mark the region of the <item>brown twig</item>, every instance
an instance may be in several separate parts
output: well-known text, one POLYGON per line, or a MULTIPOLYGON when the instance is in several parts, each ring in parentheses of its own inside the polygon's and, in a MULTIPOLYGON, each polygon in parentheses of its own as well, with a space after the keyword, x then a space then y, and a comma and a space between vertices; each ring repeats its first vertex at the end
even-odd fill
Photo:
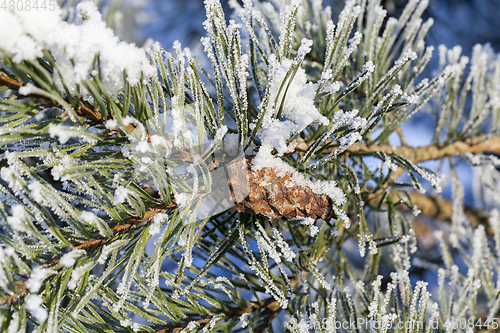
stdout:
POLYGON ((20 297, 22 297, 26 294, 27 290, 26 283, 25 281, 20 281, 15 287, 15 288, 18 293, 10 295, 6 295, 5 297, 1 298, 0 299, 0 306, 2 306, 6 304, 10 306, 16 303, 20 297))
MULTIPOLYGON (((81 101, 78 106, 75 110, 76 114, 80 116, 90 120, 95 124, 100 123, 103 121, 101 112, 96 109, 92 109, 88 107, 81 101)), ((17 80, 10 77, 5 73, 0 71, 0 86, 7 86, 8 88, 17 92, 23 85, 23 83, 17 80)), ((34 94, 30 94, 25 97, 30 97, 35 98, 43 102, 46 107, 56 106, 60 107, 60 105, 54 104, 52 100, 44 96, 34 94)), ((136 129, 131 123, 125 127, 132 132, 136 129)), ((147 139, 150 143, 150 136, 151 135, 147 134, 147 139)), ((116 133, 116 131, 109 132, 112 134, 116 133)), ((185 154, 181 156, 185 156, 185 154)), ((68 100, 65 101, 69 102, 68 100)))
MULTIPOLYGON (((452 201, 441 197, 436 197, 415 192, 409 192, 411 201, 416 205, 421 212, 419 213, 422 215, 433 219, 450 222, 453 216, 452 201)), ((493 231, 489 223, 489 219, 486 213, 480 210, 470 206, 464 206, 464 213, 471 223, 474 228, 478 227, 479 225, 483 225, 488 233, 492 235, 493 231)), ((382 196, 380 192, 366 195, 364 199, 370 206, 377 207, 382 196)), ((406 211, 411 211, 406 205, 401 205, 402 209, 406 211)))
MULTIPOLYGON (((94 110, 89 108, 81 101, 79 105, 75 110, 78 115, 86 118, 98 123, 102 121, 102 116, 99 110, 94 110)), ((0 71, 0 86, 7 86, 8 88, 17 92, 24 84, 20 81, 10 77, 5 73, 0 71)), ((37 99, 43 102, 47 106, 59 106, 50 99, 44 96, 33 94, 31 94, 26 97, 32 97, 37 99)))
POLYGON ((22 85, 23 84, 18 81, 9 77, 7 74, 1 71, 0 72, 0 85, 6 86, 10 89, 13 90, 18 91, 22 85))
MULTIPOLYGON (((457 141, 445 146, 441 147, 434 145, 419 147, 413 147, 403 146, 395 148, 394 153, 407 158, 414 163, 425 161, 445 158, 447 157, 458 156, 465 153, 487 153, 500 154, 500 137, 493 137, 485 140, 483 136, 477 136, 461 141, 457 141)), ((392 146, 388 145, 366 145, 366 143, 358 142, 349 148, 348 151, 352 153, 361 153, 364 151, 383 151, 387 153, 393 153, 392 146)))
MULTIPOLYGON (((347 152, 357 154, 368 154, 376 151, 388 153, 394 153, 406 158, 415 163, 431 160, 446 158, 447 157, 458 156, 465 153, 487 153, 500 154, 500 137, 495 137, 484 139, 484 136, 477 136, 460 141, 457 141, 442 147, 436 145, 432 145, 417 147, 404 146, 396 147, 386 144, 368 145, 364 142, 357 142, 347 149, 347 152)), ((297 148, 301 150, 305 150, 309 147, 311 143, 307 143, 302 139, 298 138, 297 148)), ((328 153, 334 150, 336 147, 330 147, 323 150, 322 153, 328 153)), ((324 144, 330 144, 329 142, 324 144)))
MULTIPOLYGON (((425 216, 435 219, 445 221, 451 221, 453 213, 452 205, 453 205, 452 201, 439 197, 435 197, 415 192, 411 192, 410 195, 412 201, 425 216)), ((489 222, 488 216, 482 211, 470 206, 464 206, 464 212, 474 229, 480 225, 483 225, 489 234, 493 234, 493 231, 489 222)))

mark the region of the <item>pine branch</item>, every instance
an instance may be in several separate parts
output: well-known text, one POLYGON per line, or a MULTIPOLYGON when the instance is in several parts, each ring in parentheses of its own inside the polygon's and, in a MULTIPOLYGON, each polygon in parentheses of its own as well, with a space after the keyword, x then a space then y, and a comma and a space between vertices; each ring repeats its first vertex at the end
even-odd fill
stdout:
MULTIPOLYGON (((432 219, 450 222, 452 220, 453 212, 453 202, 445 198, 422 194, 414 191, 408 192, 411 200, 416 207, 420 210, 420 215, 422 215, 432 219)), ((491 235, 493 235, 493 230, 489 223, 489 217, 484 211, 470 206, 464 206, 464 213, 471 223, 474 228, 476 228, 480 225, 484 226, 486 231, 491 235)), ((364 196, 364 200, 373 208, 377 209, 382 198, 382 193, 378 192, 364 196)), ((405 205, 398 205, 405 211, 410 212, 410 208, 405 205)))
MULTIPOLYGON (((500 154, 500 137, 484 138, 486 137, 482 136, 475 136, 462 141, 457 141, 442 147, 434 144, 429 146, 415 147, 404 146, 398 147, 394 150, 395 154, 405 157, 414 163, 430 160, 440 159, 448 157, 458 156, 465 153, 483 153, 500 154)), ((392 146, 386 144, 376 145, 367 145, 362 142, 358 142, 349 149, 347 150, 352 153, 362 153, 366 151, 382 151, 388 153, 393 153, 392 146)))
MULTIPOLYGON (((419 147, 401 146, 397 147, 387 144, 373 144, 369 145, 364 142, 358 142, 354 144, 346 150, 347 153, 362 155, 374 152, 384 152, 388 154, 394 153, 408 159, 414 163, 456 156, 466 153, 481 153, 500 154, 500 137, 485 138, 484 134, 461 141, 457 141, 441 147, 435 144, 419 147)), ((299 137, 297 147, 297 151, 306 151, 314 142, 307 143, 299 137)), ((335 147, 328 147, 321 151, 326 154, 335 150, 335 147)), ((328 142, 324 145, 332 144, 332 142, 328 142)))
MULTIPOLYGON (((78 115, 89 119, 94 122, 98 123, 102 121, 102 116, 99 110, 94 110, 88 107, 82 102, 80 102, 79 107, 74 110, 78 115)), ((17 92, 24 84, 18 80, 10 78, 5 72, 0 71, 0 86, 7 86, 8 88, 17 92)), ((59 106, 53 103, 48 97, 40 96, 35 94, 31 94, 26 97, 32 97, 37 99, 41 101, 48 107, 59 106)), ((65 101, 69 102, 68 100, 65 101)))
MULTIPOLYGON (((397 177, 407 171, 416 190, 421 189, 420 178, 439 188, 440 178, 415 163, 470 153, 500 154, 500 139, 495 132, 477 136, 487 119, 493 119, 490 128, 498 128, 500 107, 497 100, 500 65, 485 49, 476 48, 471 59, 471 78, 462 77, 466 64, 455 50, 440 49, 441 75, 423 80, 421 74, 432 54, 432 47, 425 48, 424 38, 431 25, 420 18, 429 1, 411 0, 400 18, 388 18, 377 0, 349 1, 337 20, 321 8, 321 1, 293 1, 288 4, 262 7, 248 0, 228 24, 220 1, 206 1, 208 36, 201 40, 214 70, 208 72, 177 42, 172 55, 157 45, 146 51, 133 48, 77 48, 83 43, 94 44, 86 24, 61 22, 59 30, 70 24, 88 38, 68 47, 72 36, 65 33, 60 43, 24 32, 16 36, 32 39, 40 48, 23 49, 20 41, 7 50, 0 76, 0 90, 10 89, 2 101, 2 158, 6 163, 0 188, 7 199, 0 204, 0 218, 6 220, 0 272, 0 285, 12 295, 1 295, 0 331, 22 331, 23 322, 40 331, 142 331, 162 333, 187 331, 193 326, 202 331, 229 330, 245 318, 249 324, 237 330, 272 331, 272 322, 284 307, 290 316, 284 330, 303 333, 324 320, 359 318, 400 322, 401 318, 426 321, 429 296, 424 281, 410 282, 410 255, 418 248, 409 220, 401 213, 413 208, 402 199, 397 177), (431 107, 440 113, 433 145, 408 148, 401 125, 416 112, 431 107), (299 136, 297 154, 316 164, 308 169, 281 155, 293 150, 299 136), (214 188, 209 217, 200 219, 209 190, 214 188), (228 158, 253 146, 255 154, 232 163, 228 158), (362 261, 343 242, 357 237, 362 261), (226 190, 229 180, 229 198, 229 204, 215 194, 221 184, 226 190), (369 179, 377 183, 377 192, 371 194, 360 189, 369 179), (402 147, 384 144, 391 133, 398 133, 402 147), (247 302, 241 295, 269 294, 264 301, 247 302), (375 141, 366 140, 365 134, 375 128, 383 131, 375 141), (386 164, 390 171, 380 164, 375 172, 368 164, 374 157, 386 164), (40 172, 51 172, 51 181, 39 181, 40 172), (166 262, 178 263, 177 271, 164 270, 166 262), (378 212, 386 209, 390 214, 365 214, 367 206, 378 212), (390 265, 392 283, 381 283, 388 270, 390 265), (393 254, 389 259, 380 246, 389 246, 393 254), (372 223, 380 227, 372 234, 368 227, 372 223), (90 73, 77 72, 83 63, 90 73), (149 324, 133 322, 140 316, 149 324), (212 142, 204 149, 206 134, 212 142), (356 222, 349 231, 349 216, 356 222), (439 145, 440 134, 449 134, 439 145), (303 218, 299 223, 285 220, 303 218)), ((427 217, 452 222, 457 237, 476 227, 467 278, 460 272, 450 275, 453 258, 445 260, 447 276, 457 277, 455 284, 463 289, 452 308, 463 314, 476 307, 476 279, 494 311, 500 307, 493 280, 500 266, 489 250, 485 234, 500 231, 500 213, 463 207, 468 220, 462 218, 463 187, 453 179, 454 202, 410 191, 409 200, 427 217)), ((83 21, 100 18, 98 9, 84 3, 76 8, 83 21)), ((444 301, 430 315, 442 322, 451 310, 444 301)), ((500 179, 495 170, 491 184, 484 182, 493 190, 500 179)), ((441 239, 443 253, 446 257, 447 240, 441 239)), ((500 238, 494 238, 500 254, 500 238)))
MULTIPOLYGON (((157 214, 166 212, 177 207, 175 200, 173 200, 171 205, 165 205, 163 204, 150 206, 148 210, 145 212, 144 219, 137 216, 128 219, 125 223, 117 225, 112 228, 113 236, 108 238, 101 236, 99 236, 93 239, 89 239, 83 242, 79 245, 71 248, 71 250, 78 249, 89 251, 98 246, 103 245, 114 239, 118 235, 125 233, 145 223, 153 218, 157 214)), ((0 299, 0 306, 6 304, 11 305, 15 303, 26 294, 27 290, 26 285, 27 281, 22 281, 16 285, 16 289, 20 293, 12 295, 8 295, 0 299)), ((57 258, 48 263, 43 265, 44 268, 49 268, 58 265, 61 258, 57 258)))
MULTIPOLYGON (((419 192, 410 192, 411 199, 421 212, 424 215, 433 219, 447 221, 451 221, 453 214, 453 202, 441 197, 436 197, 418 193, 419 192)), ((486 231, 491 235, 493 235, 493 230, 489 223, 489 218, 485 212, 476 208, 469 206, 464 206, 464 212, 474 229, 480 225, 484 226, 486 231)))
MULTIPOLYGON (((216 321, 218 322, 228 320, 251 312, 264 310, 269 311, 268 317, 258 326, 252 331, 255 333, 263 333, 269 326, 270 322, 283 310, 279 302, 272 297, 271 297, 259 302, 246 301, 246 308, 228 308, 225 312, 223 317, 216 321)), ((157 333, 178 333, 188 326, 191 321, 199 322, 200 326, 208 323, 215 316, 220 314, 210 313, 210 316, 206 318, 186 320, 182 323, 172 324, 167 325, 154 332, 157 333)), ((300 281, 299 275, 294 275, 290 280, 290 286, 295 290, 297 289, 300 281)), ((306 276, 307 272, 305 271, 301 271, 302 276, 306 276)))
MULTIPOLYGON (((256 311, 267 310, 271 312, 270 316, 260 325, 253 332, 259 333, 263 332, 267 328, 269 323, 282 309, 278 301, 274 300, 274 298, 269 298, 260 302, 251 302, 247 301, 245 308, 230 308, 225 311, 224 317, 220 318, 217 322, 229 320, 242 315, 246 313, 250 313, 256 311)), ((187 321, 182 323, 167 325, 155 331, 157 333, 178 333, 188 326, 190 322, 197 322, 201 326, 206 324, 212 320, 212 318, 218 314, 213 313, 210 317, 187 321)))
POLYGON ((16 91, 20 90, 19 89, 23 84, 17 80, 11 78, 5 73, 1 71, 0 72, 0 85, 5 86, 6 86, 10 89, 16 91))

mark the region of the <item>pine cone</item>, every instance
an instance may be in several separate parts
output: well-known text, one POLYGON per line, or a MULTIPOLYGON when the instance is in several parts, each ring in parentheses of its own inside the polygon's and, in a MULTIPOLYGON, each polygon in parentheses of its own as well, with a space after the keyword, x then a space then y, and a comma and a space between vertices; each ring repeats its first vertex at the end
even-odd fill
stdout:
POLYGON ((269 219, 280 218, 284 218, 289 219, 297 217, 309 217, 315 219, 329 219, 334 217, 333 209, 331 200, 325 195, 320 195, 315 193, 309 188, 295 185, 293 181, 288 173, 281 177, 277 176, 275 171, 271 167, 266 167, 256 172, 251 170, 250 166, 253 155, 243 157, 228 165, 227 168, 229 173, 231 196, 237 210, 243 212, 262 215, 269 219))

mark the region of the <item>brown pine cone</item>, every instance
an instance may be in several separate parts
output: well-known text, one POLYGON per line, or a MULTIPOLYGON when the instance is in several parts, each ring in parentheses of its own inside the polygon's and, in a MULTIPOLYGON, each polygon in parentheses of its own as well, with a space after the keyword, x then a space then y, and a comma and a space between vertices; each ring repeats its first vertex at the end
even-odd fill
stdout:
POLYGON ((251 170, 251 161, 253 156, 249 155, 238 159, 227 166, 230 182, 231 197, 238 211, 262 215, 269 219, 280 218, 284 218, 289 219, 297 217, 309 217, 315 220, 320 218, 325 220, 334 217, 333 209, 331 200, 325 195, 320 195, 315 193, 309 188, 295 185, 293 181, 288 173, 281 177, 277 176, 273 169, 266 167, 256 172, 251 170))

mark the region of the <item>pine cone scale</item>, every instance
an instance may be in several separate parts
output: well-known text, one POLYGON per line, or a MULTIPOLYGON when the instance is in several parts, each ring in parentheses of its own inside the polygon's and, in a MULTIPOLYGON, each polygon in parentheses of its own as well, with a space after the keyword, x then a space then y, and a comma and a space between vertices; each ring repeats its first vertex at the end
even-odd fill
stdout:
POLYGON ((227 166, 230 177, 231 198, 235 204, 235 208, 241 212, 262 215, 269 219, 280 218, 292 219, 298 217, 309 217, 315 219, 328 219, 334 217, 331 200, 326 196, 314 193, 310 188, 295 185, 289 173, 279 177, 271 167, 265 167, 257 171, 251 170, 251 163, 253 156, 245 156, 233 162, 227 166))

